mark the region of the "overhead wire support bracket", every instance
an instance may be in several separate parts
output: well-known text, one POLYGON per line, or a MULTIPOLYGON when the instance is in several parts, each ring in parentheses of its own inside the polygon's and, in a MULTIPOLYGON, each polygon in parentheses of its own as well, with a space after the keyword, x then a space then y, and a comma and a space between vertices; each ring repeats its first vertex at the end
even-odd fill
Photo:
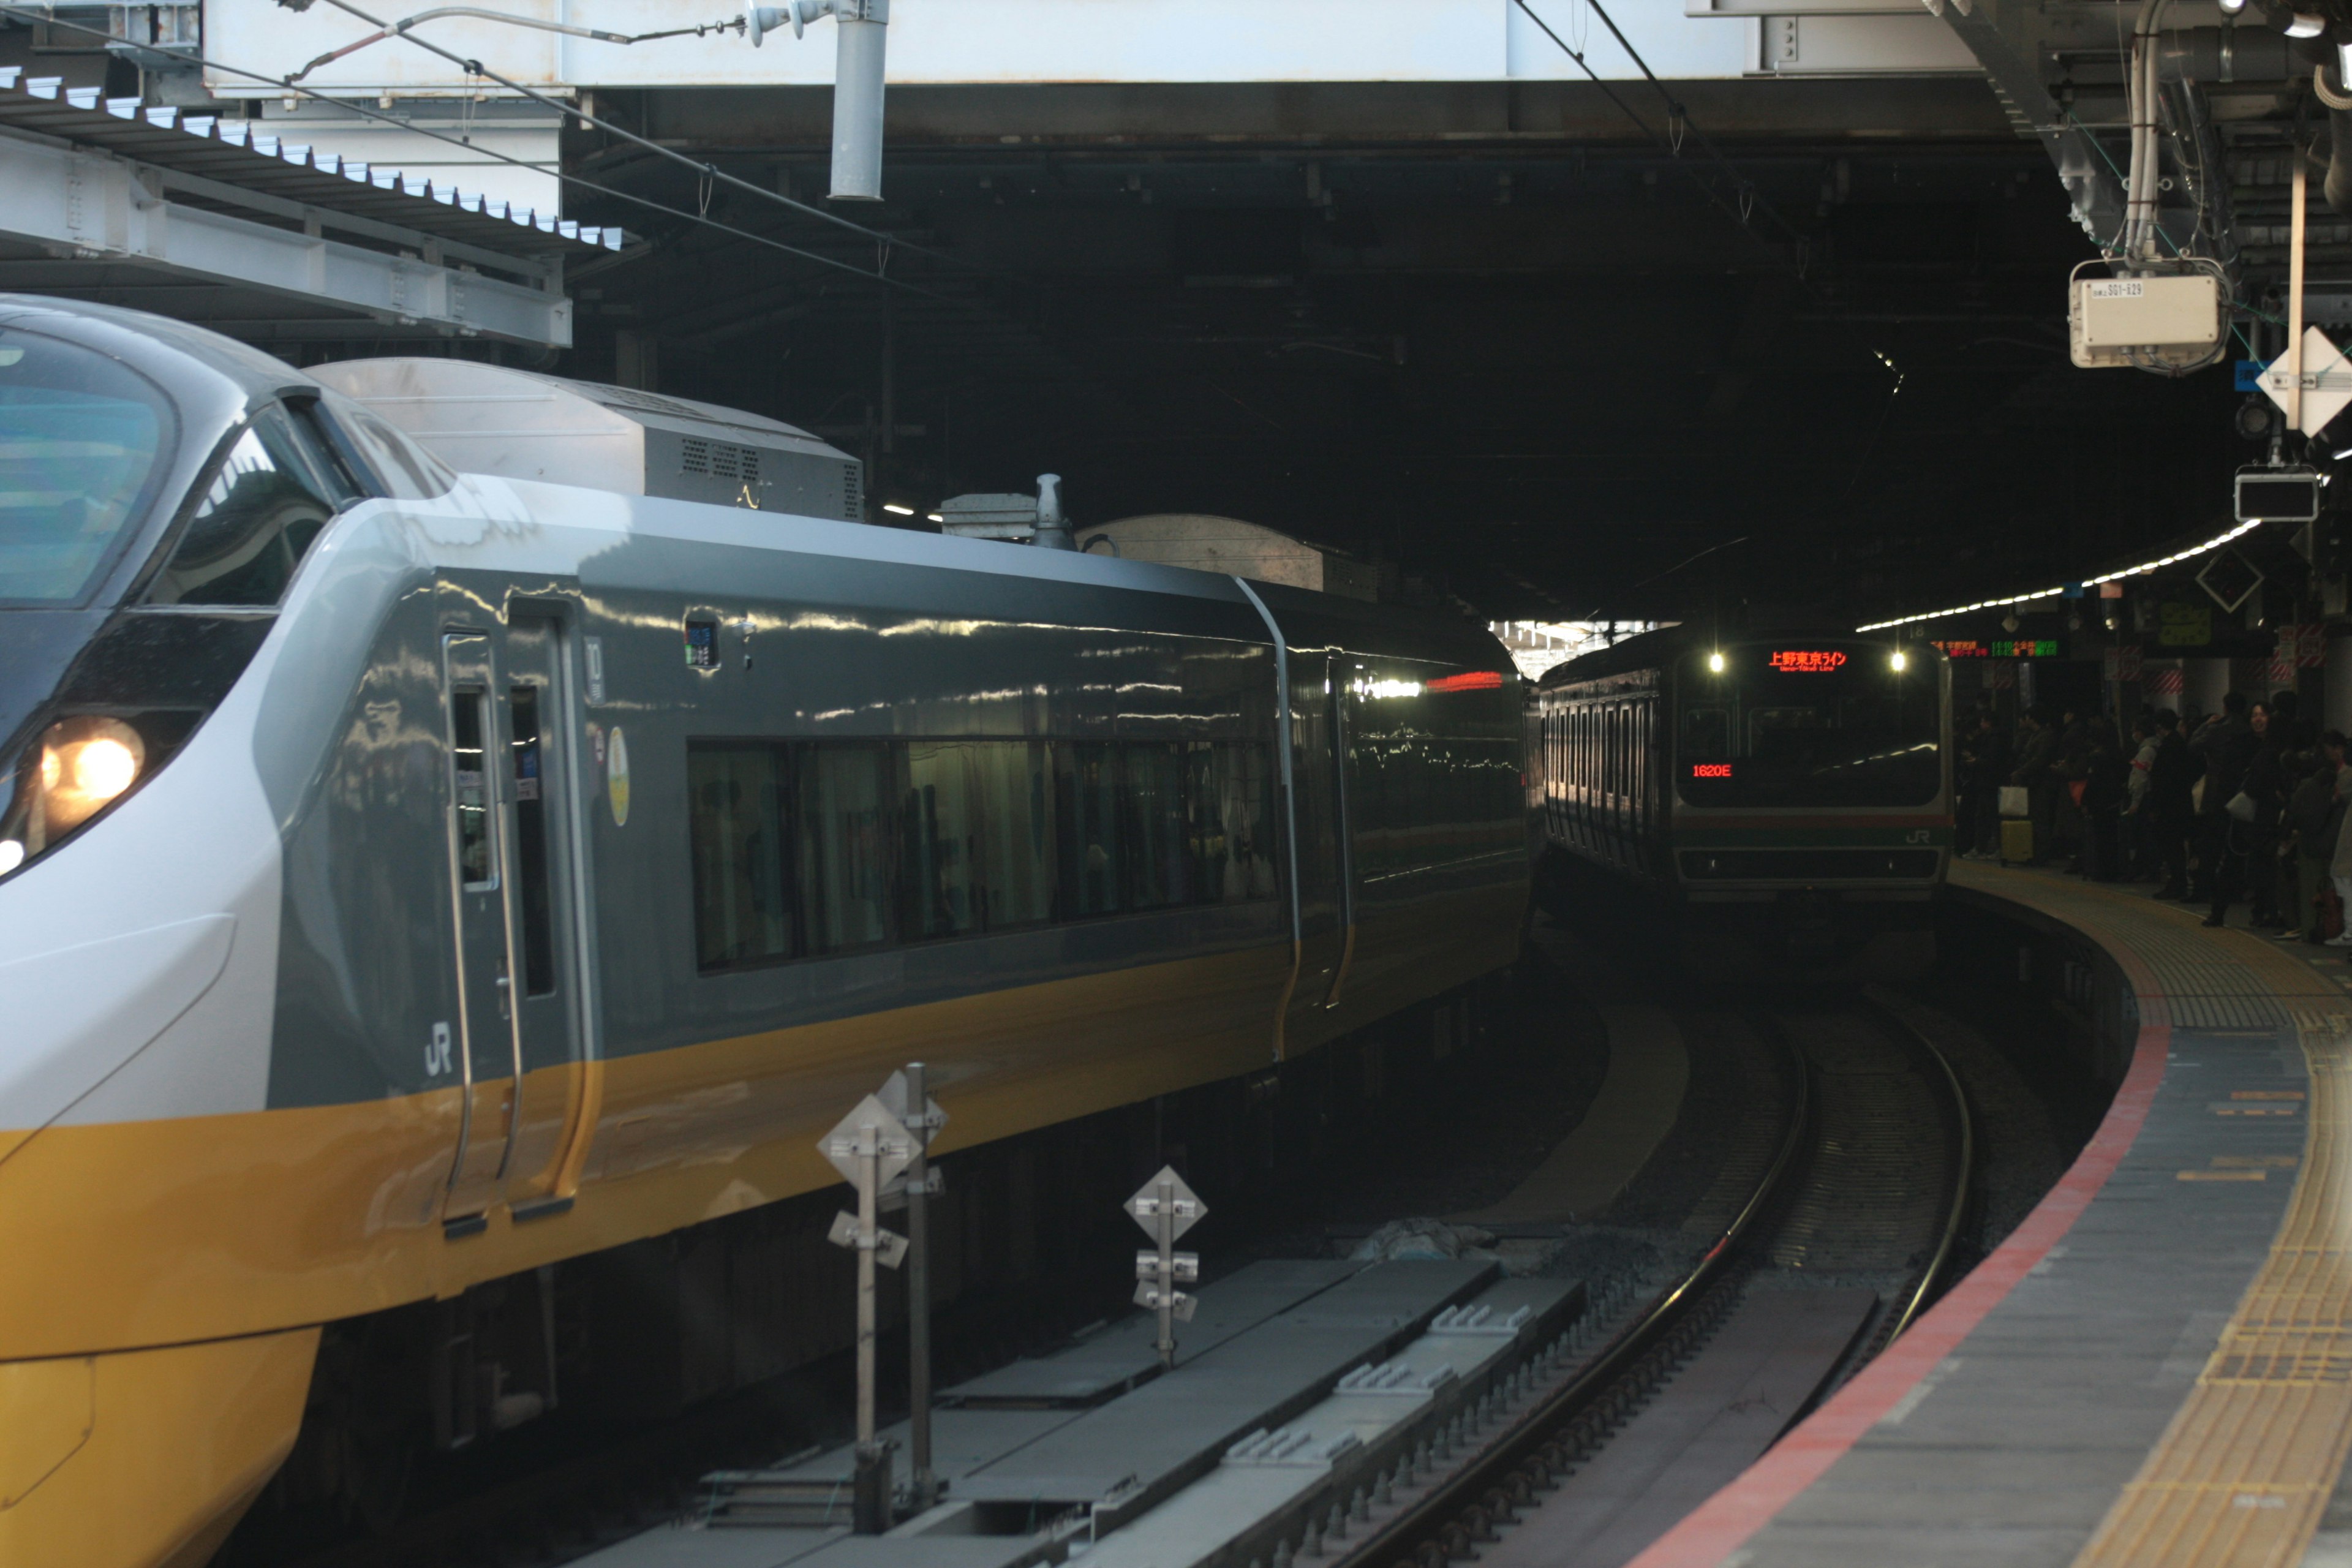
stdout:
MULTIPOLYGON (((870 238, 887 239, 942 264, 985 275, 989 269, 877 231, 820 207, 716 170, 659 142, 473 63, 411 31, 397 37, 533 102, 698 174, 710 173, 724 185, 870 238)), ((887 26, 887 0, 798 0, 789 12, 783 7, 759 7, 762 36, 795 15, 803 21, 830 14, 861 38, 855 61, 837 61, 837 79, 844 65, 852 65, 852 85, 860 95, 870 89, 872 180, 875 195, 878 197, 883 59, 881 36, 887 26)), ((389 25, 346 0, 325 0, 326 4, 379 29, 389 25)), ((837 80, 835 99, 835 171, 839 176, 843 92, 837 80)), ((751 18, 739 18, 750 32, 751 18)))

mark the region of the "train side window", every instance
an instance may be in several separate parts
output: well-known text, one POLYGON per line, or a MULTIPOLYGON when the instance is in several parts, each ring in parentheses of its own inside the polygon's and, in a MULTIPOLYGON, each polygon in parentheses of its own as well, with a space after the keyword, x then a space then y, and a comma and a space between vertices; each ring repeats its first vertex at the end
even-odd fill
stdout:
POLYGON ((1196 900, 1187 857, 1182 771, 1176 745, 1147 744, 1125 747, 1126 807, 1120 826, 1130 847, 1126 861, 1129 877, 1126 908, 1142 910, 1184 904, 1196 900))
POLYGON ((312 406, 317 423, 353 468, 364 471, 373 479, 374 493, 404 500, 428 500, 446 493, 457 482, 456 474, 374 413, 352 400, 330 392, 312 406))
POLYGON ((906 779, 900 814, 905 844, 901 860, 906 891, 904 928, 909 939, 944 937, 978 931, 982 923, 982 895, 980 873, 985 800, 973 744, 917 742, 906 746, 906 779))
POLYGON ((884 745, 824 744, 803 747, 799 756, 799 870, 811 952, 841 952, 881 944, 893 939, 896 877, 892 808, 897 794, 892 749, 884 745))
POLYGON ((270 605, 280 599, 298 564, 336 510, 310 476, 283 410, 274 406, 261 410, 233 440, 165 566, 148 589, 148 602, 160 605, 270 605))
POLYGON ((547 995, 555 990, 555 964, 546 809, 542 788, 544 757, 539 716, 540 687, 519 684, 510 689, 511 748, 516 793, 515 835, 520 895, 526 995, 547 995))
POLYGON ((1125 886, 1123 846, 1118 829, 1124 795, 1120 748, 1104 743, 1075 742, 1055 745, 1053 751, 1059 888, 1056 918, 1067 920, 1120 911, 1125 886))
POLYGON ((355 462, 343 443, 330 437, 315 399, 289 400, 285 405, 289 430, 302 451, 308 469, 320 492, 331 499, 338 510, 368 498, 374 490, 373 479, 355 462))
POLYGON ((452 693, 452 762, 459 878, 465 891, 494 890, 498 885, 496 861, 492 851, 489 785, 485 751, 484 692, 478 689, 459 689, 452 693))
POLYGON ((1048 742, 1034 741, 978 742, 967 746, 984 826, 979 847, 979 875, 984 927, 994 930, 1037 924, 1052 919, 1056 879, 1051 749, 1048 742))
MULTIPOLYGON (((688 752, 688 807, 698 967, 709 971, 787 959, 794 955, 795 920, 790 862, 792 847, 785 838, 786 758, 781 748, 692 742, 688 752)), ((530 870, 528 836, 522 847, 526 878, 530 870)), ((527 969, 539 962, 527 939, 527 969)), ((522 719, 519 709, 517 725, 520 747, 522 719)))

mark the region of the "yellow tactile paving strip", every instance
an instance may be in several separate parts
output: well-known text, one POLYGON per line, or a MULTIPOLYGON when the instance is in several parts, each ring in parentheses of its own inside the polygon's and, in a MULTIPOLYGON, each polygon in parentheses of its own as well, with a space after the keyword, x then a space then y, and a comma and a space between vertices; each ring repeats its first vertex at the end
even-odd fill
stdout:
MULTIPOLYGON (((2188 1398, 2075 1562, 2077 1568, 2168 1568, 2172 1565, 2288 1568, 2303 1557, 2352 1447, 2352 1005, 2311 967, 2244 933, 2222 932, 2203 939, 2284 1005, 2310 1068, 2305 1144, 2291 1203, 2271 1249, 2188 1398)), ((2145 923, 2173 938, 2171 911, 2126 912, 2110 904, 2099 923, 2118 936, 2145 923)), ((2059 914, 2083 896, 2120 904, 2122 896, 2067 888, 2070 897, 2032 898, 2059 914)), ((2011 885, 1998 889, 2011 898, 2027 889, 2011 885)), ((2219 989, 2247 994, 2226 980, 2219 989)))

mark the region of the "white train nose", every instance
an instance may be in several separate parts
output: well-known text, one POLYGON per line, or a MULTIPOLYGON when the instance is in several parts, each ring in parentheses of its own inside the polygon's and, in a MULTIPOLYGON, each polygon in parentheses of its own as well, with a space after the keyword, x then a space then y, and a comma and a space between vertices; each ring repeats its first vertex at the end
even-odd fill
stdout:
POLYGON ((0 966, 0 1014, 9 1024, 0 1041, 0 1129, 31 1131, 51 1121, 153 1041, 212 986, 226 966, 237 923, 235 916, 224 913, 196 917, 19 958, 0 966))

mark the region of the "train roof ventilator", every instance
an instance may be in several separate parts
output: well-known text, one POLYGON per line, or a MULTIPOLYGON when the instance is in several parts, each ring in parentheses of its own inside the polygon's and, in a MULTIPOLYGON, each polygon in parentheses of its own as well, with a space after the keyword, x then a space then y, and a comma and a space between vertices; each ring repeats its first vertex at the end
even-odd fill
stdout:
POLYGON ((827 519, 866 521, 862 466, 856 459, 803 430, 769 418, 709 404, 460 360, 391 357, 339 362, 310 368, 309 374, 374 411, 457 470, 827 519))
POLYGON ((1030 543, 1038 547, 1067 551, 1076 549, 1070 524, 1062 509, 1059 493, 1060 475, 1038 475, 1038 495, 979 493, 958 496, 942 502, 939 513, 942 533, 951 536, 1030 543))

